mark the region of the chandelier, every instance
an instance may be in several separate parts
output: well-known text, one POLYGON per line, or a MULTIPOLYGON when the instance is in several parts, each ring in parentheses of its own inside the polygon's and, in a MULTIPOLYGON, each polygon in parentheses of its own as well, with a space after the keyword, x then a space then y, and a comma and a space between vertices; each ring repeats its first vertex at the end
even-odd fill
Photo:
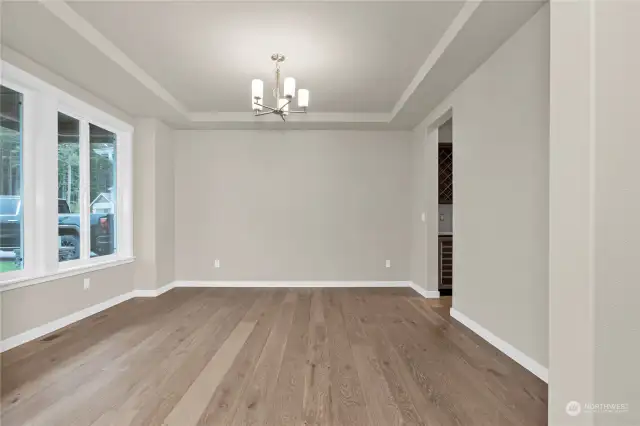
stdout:
POLYGON ((295 84, 295 79, 291 77, 284 78, 284 88, 282 97, 280 90, 280 64, 286 60, 285 56, 279 53, 275 53, 271 56, 271 60, 275 63, 275 87, 273 90, 273 95, 275 99, 275 107, 268 106, 263 103, 263 81, 258 79, 252 80, 252 107, 255 116, 261 116, 271 114, 276 114, 284 121, 286 121, 285 117, 290 114, 303 114, 307 112, 309 97, 309 91, 305 89, 299 89, 297 95, 297 99, 298 106, 302 110, 290 110, 289 105, 296 95, 295 84), (262 112, 264 107, 268 111, 262 112))

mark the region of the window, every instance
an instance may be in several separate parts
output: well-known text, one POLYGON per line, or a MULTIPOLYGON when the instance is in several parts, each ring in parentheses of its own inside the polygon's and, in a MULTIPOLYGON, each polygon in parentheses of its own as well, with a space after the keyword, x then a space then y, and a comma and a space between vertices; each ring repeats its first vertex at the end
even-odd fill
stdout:
POLYGON ((103 267, 115 262, 130 261, 132 257, 132 127, 128 124, 87 104, 3 61, 0 92, 0 291, 7 285, 29 285, 51 275, 75 273, 98 264, 103 267))
POLYGON ((116 242, 115 236, 116 218, 116 135, 95 125, 90 124, 90 196, 91 202, 90 206, 91 242, 91 256, 101 256, 114 253, 116 242))
POLYGON ((80 125, 79 120, 58 112, 58 224, 59 246, 59 261, 65 261, 79 259, 81 251, 80 208, 80 125))
POLYGON ((0 85, 0 223, 0 272, 9 272, 23 269, 23 237, 22 172, 22 94, 7 87, 0 85))
POLYGON ((116 223, 117 211, 116 168, 117 134, 89 122, 79 120, 58 111, 58 235, 59 239, 58 256, 60 262, 104 256, 116 253, 116 223), (89 129, 88 143, 85 136, 81 137, 81 126, 89 129), (88 165, 88 177, 83 176, 81 164, 88 165), (87 194, 87 199, 83 200, 80 193, 87 194), (88 144, 88 149, 81 148, 83 144, 88 144), (87 189, 81 192, 81 188, 87 189))
POLYGON ((58 256, 60 262, 104 256, 116 253, 116 227, 117 207, 116 170, 117 134, 84 120, 81 121, 58 111, 58 233, 59 239, 58 256), (89 139, 81 135, 81 126, 89 129, 89 139), (88 165, 88 176, 84 177, 81 164, 88 165), (83 200, 81 193, 86 195, 87 199, 83 200), (88 150, 80 147, 87 144, 88 150))

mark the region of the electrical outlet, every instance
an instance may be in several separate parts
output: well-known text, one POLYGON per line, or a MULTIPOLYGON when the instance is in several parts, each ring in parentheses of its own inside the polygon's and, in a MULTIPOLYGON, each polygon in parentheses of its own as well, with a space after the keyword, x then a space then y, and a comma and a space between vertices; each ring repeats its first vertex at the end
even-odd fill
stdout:
POLYGON ((90 289, 90 278, 84 278, 84 290, 86 290, 90 289))
POLYGON ((391 266, 391 262, 390 260, 386 260, 386 268, 390 268, 391 266))
POLYGON ((445 216, 444 214, 440 214, 440 221, 445 221, 445 216))
POLYGON ((220 261, 219 259, 215 259, 214 264, 214 268, 220 268, 220 261))

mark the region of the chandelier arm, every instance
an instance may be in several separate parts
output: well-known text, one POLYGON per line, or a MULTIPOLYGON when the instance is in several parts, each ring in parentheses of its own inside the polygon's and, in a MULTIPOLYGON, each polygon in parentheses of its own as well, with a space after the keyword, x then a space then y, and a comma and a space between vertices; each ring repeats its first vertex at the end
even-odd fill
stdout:
POLYGON ((265 115, 271 114, 275 113, 272 111, 268 111, 266 112, 258 113, 253 116, 256 116, 257 117, 265 115))
POLYGON ((270 109, 272 111, 279 111, 277 110, 279 109, 275 108, 265 105, 255 102, 254 103, 254 104, 262 107, 270 109))
POLYGON ((279 114, 283 122, 286 122, 285 116, 283 114, 279 114))
POLYGON ((279 108, 279 109, 277 110, 282 112, 285 107, 291 103, 292 99, 288 99, 288 101, 279 108))

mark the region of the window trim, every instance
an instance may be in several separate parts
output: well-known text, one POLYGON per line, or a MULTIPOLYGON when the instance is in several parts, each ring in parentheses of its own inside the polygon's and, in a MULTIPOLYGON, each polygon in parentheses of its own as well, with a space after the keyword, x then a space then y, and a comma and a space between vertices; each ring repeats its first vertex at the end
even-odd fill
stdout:
MULTIPOLYGON (((31 148, 36 145, 33 142, 32 129, 27 129, 25 123, 28 116, 31 121, 34 111, 33 105, 37 98, 37 94, 28 84, 24 84, 22 81, 11 78, 7 78, 7 70, 3 61, 2 68, 2 75, 0 75, 0 84, 10 89, 20 93, 22 95, 21 152, 21 203, 23 207, 22 214, 23 223, 22 228, 23 235, 22 236, 22 253, 23 259, 34 257, 34 249, 33 244, 35 240, 33 233, 33 229, 27 229, 26 223, 33 223, 34 219, 34 213, 32 208, 23 208, 32 205, 35 201, 35 197, 33 193, 33 184, 32 175, 34 171, 31 164, 27 165, 27 159, 31 153, 31 148)), ((17 280, 24 279, 34 273, 34 263, 30 262, 23 262, 23 269, 0 274, 0 285, 5 280, 17 280)))
MULTIPOLYGON (((23 270, 0 273, 0 291, 14 287, 17 282, 44 282, 43 278, 50 276, 56 277, 78 269, 91 270, 93 266, 102 268, 109 264, 118 265, 133 258, 133 238, 132 189, 133 185, 132 162, 133 126, 75 97, 3 60, 1 66, 0 84, 17 91, 23 95, 22 176, 23 230, 23 254, 25 261, 23 270), (58 111, 77 119, 86 124, 87 137, 90 123, 116 134, 116 192, 116 235, 117 245, 115 254, 62 262, 58 262, 58 229, 57 206, 58 198, 57 177, 57 154, 58 145, 57 130, 58 111)), ((90 166, 86 163, 87 173, 90 166)), ((81 187, 82 192, 88 188, 81 187)))
POLYGON ((53 273, 48 273, 40 276, 24 277, 3 281, 0 287, 0 292, 8 291, 50 281, 97 271, 108 268, 131 263, 135 261, 136 257, 130 257, 126 258, 118 258, 91 264, 77 265, 74 267, 61 269, 53 273))
POLYGON ((90 209, 91 200, 88 188, 90 180, 90 125, 97 126, 116 135, 116 196, 115 205, 116 209, 115 222, 115 239, 119 242, 122 237, 118 219, 121 212, 120 207, 121 201, 119 191, 120 168, 118 150, 122 148, 121 139, 127 135, 121 131, 108 125, 104 125, 82 114, 77 113, 77 111, 63 103, 59 103, 57 111, 79 121, 79 130, 80 188, 79 187, 81 241, 80 248, 80 258, 59 263, 59 270, 69 270, 87 265, 98 264, 108 261, 117 261, 120 257, 116 245, 116 253, 90 258, 91 242, 90 209))

